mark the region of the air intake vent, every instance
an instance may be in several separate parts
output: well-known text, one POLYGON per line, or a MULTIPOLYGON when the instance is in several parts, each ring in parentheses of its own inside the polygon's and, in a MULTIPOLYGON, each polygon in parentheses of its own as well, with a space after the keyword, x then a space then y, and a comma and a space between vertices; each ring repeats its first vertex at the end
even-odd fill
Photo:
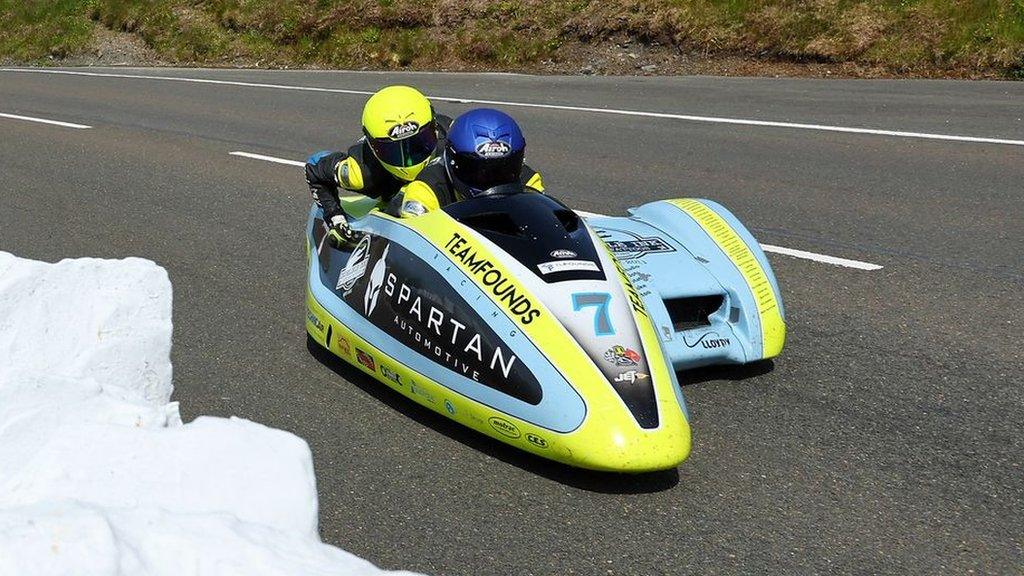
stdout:
POLYGON ((710 325, 709 316, 719 310, 723 303, 724 295, 707 295, 672 299, 664 300, 674 331, 679 332, 710 325))
POLYGON ((555 210, 554 213, 564 227, 567 232, 575 232, 579 226, 579 217, 573 212, 569 210, 564 209, 560 210, 555 210))

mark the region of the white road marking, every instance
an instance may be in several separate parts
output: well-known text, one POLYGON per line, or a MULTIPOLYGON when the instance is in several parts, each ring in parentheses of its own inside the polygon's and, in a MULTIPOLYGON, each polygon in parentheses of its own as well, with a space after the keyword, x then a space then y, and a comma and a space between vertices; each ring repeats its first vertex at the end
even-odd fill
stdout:
MULTIPOLYGON (((788 248, 765 244, 761 244, 763 251, 834 265, 869 271, 881 269, 883 266, 871 263, 810 252, 802 250, 788 248)), ((305 163, 288 159, 240 151, 233 151, 231 155, 261 160, 275 163, 303 167, 305 163)), ((596 217, 611 217, 608 215, 595 213, 579 210, 575 210, 577 214, 585 218, 596 217)))
POLYGON ((0 113, 0 117, 46 124, 78 129, 90 129, 92 126, 67 122, 46 119, 5 113, 0 113))
MULTIPOLYGON (((593 113, 678 120, 705 123, 830 132, 970 143, 1024 146, 1024 140, 919 132, 775 121, 643 111, 566 105, 490 100, 435 95, 428 98, 435 100, 468 104, 478 104, 593 113)), ((302 91, 359 95, 372 95, 373 91, 343 89, 198 78, 58 70, 17 68, 0 68, 0 72, 15 72, 156 80, 302 91)))
POLYGON ((358 95, 373 95, 373 91, 341 89, 250 82, 183 77, 133 74, 90 72, 63 70, 37 69, 33 68, 0 68, 0 72, 18 72, 96 77, 172 81, 190 83, 224 85, 302 91, 334 93, 358 95))
POLYGON ((282 164, 302 167, 306 164, 300 161, 296 161, 282 158, 240 151, 234 151, 229 153, 231 155, 249 158, 282 164))
POLYGON ((881 265, 850 259, 842 258, 805 251, 766 244, 760 244, 764 251, 828 264, 868 271, 878 270, 884 267, 881 265))

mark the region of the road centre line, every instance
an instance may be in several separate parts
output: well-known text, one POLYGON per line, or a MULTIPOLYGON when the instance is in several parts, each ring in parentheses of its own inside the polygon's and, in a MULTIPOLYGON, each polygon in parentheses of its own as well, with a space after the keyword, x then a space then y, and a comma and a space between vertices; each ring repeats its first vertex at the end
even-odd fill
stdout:
POLYGON ((5 118, 27 121, 64 127, 76 129, 90 129, 92 126, 67 122, 53 120, 12 114, 4 113, 0 113, 0 117, 5 118))
POLYGON ((855 260, 814 253, 812 252, 766 244, 761 244, 763 251, 828 264, 868 271, 878 270, 884 267, 881 265, 855 260))
MULTIPOLYGON (((677 120, 706 123, 843 133, 956 142, 1024 146, 1024 140, 983 137, 828 125, 695 115, 566 105, 490 100, 435 95, 428 97, 432 100, 461 103, 595 113, 677 120)), ((183 77, 91 72, 21 68, 0 68, 0 72, 15 72, 156 80, 302 91, 359 95, 372 95, 372 91, 290 85, 183 77)))
POLYGON ((304 167, 305 163, 303 162, 270 156, 240 151, 235 151, 228 153, 231 155, 266 161, 276 163, 301 167, 304 167))
MULTIPOLYGON (((764 251, 822 263, 868 271, 883 269, 881 265, 855 260, 837 257, 801 250, 765 244, 760 244, 764 251)), ((305 162, 241 151, 231 151, 230 155, 265 161, 280 164, 303 167, 305 162)), ((607 217, 608 215, 576 210, 577 214, 584 217, 607 217)))

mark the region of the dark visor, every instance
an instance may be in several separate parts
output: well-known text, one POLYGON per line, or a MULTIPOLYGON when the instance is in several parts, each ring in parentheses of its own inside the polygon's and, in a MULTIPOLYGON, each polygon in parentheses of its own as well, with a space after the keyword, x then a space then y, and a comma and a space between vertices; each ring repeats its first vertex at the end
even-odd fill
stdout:
POLYGON ((518 181, 522 167, 524 154, 523 149, 504 157, 484 159, 474 153, 456 153, 454 163, 455 175, 467 185, 479 191, 483 191, 498 185, 511 183, 518 181))
POLYGON ((437 143, 436 123, 432 121, 422 126, 417 133, 409 137, 398 140, 393 140, 389 138, 372 138, 367 135, 367 141, 376 157, 383 163, 397 167, 410 167, 419 164, 428 158, 435 150, 437 143))

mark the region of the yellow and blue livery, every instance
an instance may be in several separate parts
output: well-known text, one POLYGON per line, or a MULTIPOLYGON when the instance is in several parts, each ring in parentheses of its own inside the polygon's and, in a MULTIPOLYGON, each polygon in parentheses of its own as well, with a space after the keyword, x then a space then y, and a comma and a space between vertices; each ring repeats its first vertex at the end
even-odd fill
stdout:
POLYGON ((507 187, 411 217, 394 216, 368 198, 346 200, 351 226, 364 235, 355 247, 339 250, 326 242, 321 210, 313 205, 307 222, 308 276, 306 331, 315 342, 408 398, 477 431, 531 453, 581 468, 626 472, 644 472, 675 467, 690 454, 690 426, 675 370, 715 362, 747 362, 778 354, 784 337, 781 300, 769 265, 748 232, 724 209, 708 201, 684 200, 652 203, 639 208, 629 218, 595 217, 584 219, 552 197, 507 187))

